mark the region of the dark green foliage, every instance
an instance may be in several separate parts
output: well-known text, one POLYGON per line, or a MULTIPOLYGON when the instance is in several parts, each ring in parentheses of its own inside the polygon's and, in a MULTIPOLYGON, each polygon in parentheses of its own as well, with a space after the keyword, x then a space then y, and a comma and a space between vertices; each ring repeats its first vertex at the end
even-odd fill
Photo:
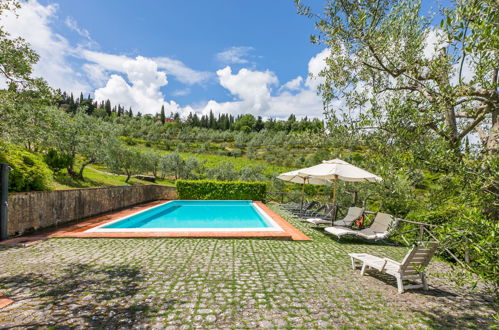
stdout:
POLYGON ((17 146, 7 145, 2 144, 0 147, 0 163, 6 163, 10 165, 11 169, 9 173, 9 184, 8 189, 12 192, 19 192, 37 190, 49 190, 49 185, 52 178, 52 172, 44 162, 40 156, 17 146))
POLYGON ((230 182, 226 181, 200 180, 177 180, 176 184, 178 197, 179 199, 196 200, 246 200, 265 201, 268 188, 266 183, 262 182, 250 182, 234 181, 230 182))
POLYGON ((57 174, 59 171, 70 166, 72 161, 71 156, 62 154, 54 149, 50 149, 47 154, 44 155, 44 160, 45 162, 53 172, 57 174))
POLYGON ((164 105, 162 105, 160 113, 160 122, 163 124, 165 124, 166 120, 165 113, 164 105))

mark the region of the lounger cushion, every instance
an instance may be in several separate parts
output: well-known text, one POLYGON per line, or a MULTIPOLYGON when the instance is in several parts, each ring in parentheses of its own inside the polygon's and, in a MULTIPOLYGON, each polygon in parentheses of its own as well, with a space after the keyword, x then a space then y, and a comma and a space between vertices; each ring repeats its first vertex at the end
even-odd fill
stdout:
POLYGON ((331 221, 329 220, 324 219, 320 218, 310 218, 306 219, 307 222, 318 225, 319 224, 331 224, 331 221))
POLYGON ((339 237, 345 235, 355 235, 360 231, 358 231, 343 227, 328 227, 324 230, 329 233, 330 233, 339 237))

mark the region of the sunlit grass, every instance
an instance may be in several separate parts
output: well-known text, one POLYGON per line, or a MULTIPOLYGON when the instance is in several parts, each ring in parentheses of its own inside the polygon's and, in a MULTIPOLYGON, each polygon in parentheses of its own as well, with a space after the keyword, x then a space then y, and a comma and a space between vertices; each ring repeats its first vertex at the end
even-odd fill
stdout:
MULTIPOLYGON (((91 167, 86 167, 83 173, 83 180, 76 179, 69 176, 66 171, 64 171, 54 177, 53 189, 57 190, 79 188, 83 188, 103 186, 137 185, 138 184, 151 184, 151 182, 136 179, 132 177, 127 184, 125 181, 127 176, 109 174, 103 173, 91 167)), ((155 183, 170 186, 175 185, 169 180, 159 180, 155 183)))

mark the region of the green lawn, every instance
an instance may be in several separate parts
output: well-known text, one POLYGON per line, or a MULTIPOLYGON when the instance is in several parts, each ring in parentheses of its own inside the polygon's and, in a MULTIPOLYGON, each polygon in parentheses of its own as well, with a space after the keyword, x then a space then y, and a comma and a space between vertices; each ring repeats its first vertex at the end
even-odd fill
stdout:
MULTIPOLYGON (((64 189, 83 188, 87 187, 108 186, 124 185, 147 184, 151 184, 151 182, 135 179, 137 178, 131 178, 128 183, 125 183, 126 176, 120 175, 116 175, 104 173, 97 169, 92 167, 85 167, 83 174, 84 180, 79 180, 69 177, 66 172, 62 172, 54 177, 54 181, 52 187, 57 190, 64 189)), ((167 180, 157 180, 156 183, 171 186, 175 186, 174 182, 167 180)), ((100 167, 104 170, 106 168, 100 167)))
POLYGON ((485 328, 493 325, 493 299, 488 302, 480 298, 477 290, 472 292, 453 286, 443 274, 449 274, 449 266, 434 259, 429 270, 430 291, 412 291, 399 295, 393 278, 378 275, 361 277, 358 270, 352 272, 347 252, 367 252, 396 259, 401 259, 407 249, 389 244, 371 244, 364 241, 345 240, 340 242, 319 230, 281 213, 292 223, 314 240, 308 242, 249 239, 51 239, 28 247, 16 248, 0 248, 0 290, 16 302, 0 311, 0 323, 2 327, 37 328, 127 328, 138 327, 164 329, 187 328, 299 328, 303 329, 320 328, 485 328))

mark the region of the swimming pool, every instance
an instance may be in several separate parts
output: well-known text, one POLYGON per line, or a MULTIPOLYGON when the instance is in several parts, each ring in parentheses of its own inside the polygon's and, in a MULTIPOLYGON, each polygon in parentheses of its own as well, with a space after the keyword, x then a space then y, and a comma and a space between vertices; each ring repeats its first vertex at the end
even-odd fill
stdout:
POLYGON ((256 204, 251 201, 206 201, 176 200, 164 203, 136 213, 124 218, 118 219, 88 230, 85 232, 200 232, 207 231, 211 232, 252 231, 284 231, 279 225, 256 204))

